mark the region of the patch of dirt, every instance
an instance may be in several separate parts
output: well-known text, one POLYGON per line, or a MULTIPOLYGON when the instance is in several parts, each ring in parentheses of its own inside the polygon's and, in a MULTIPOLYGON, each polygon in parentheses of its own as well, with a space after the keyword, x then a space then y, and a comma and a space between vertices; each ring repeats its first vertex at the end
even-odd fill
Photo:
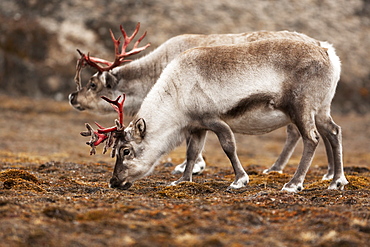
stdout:
POLYGON ((0 246, 367 246, 370 241, 370 142, 370 115, 333 116, 335 120, 343 129, 343 137, 345 172, 350 184, 342 191, 326 190, 329 182, 320 180, 326 170, 326 158, 323 145, 319 146, 313 163, 307 175, 303 191, 296 194, 279 191, 295 172, 302 148, 300 144, 283 173, 262 174, 276 159, 285 141, 285 129, 279 130, 265 136, 237 136, 238 150, 242 162, 250 177, 250 182, 246 188, 231 192, 226 190, 234 178, 232 168, 213 134, 209 134, 204 154, 208 166, 201 175, 195 176, 193 182, 184 182, 174 187, 168 185, 180 177, 171 173, 175 165, 182 162, 185 152, 184 145, 163 158, 163 163, 156 168, 152 175, 138 181, 127 191, 108 189, 108 182, 113 171, 114 161, 98 149, 95 156, 89 156, 89 147, 84 144, 86 140, 78 134, 84 129, 84 123, 97 121, 105 126, 110 126, 115 116, 98 116, 76 112, 64 102, 55 102, 48 100, 14 99, 0 95, 0 122, 1 126, 0 139, 0 246))

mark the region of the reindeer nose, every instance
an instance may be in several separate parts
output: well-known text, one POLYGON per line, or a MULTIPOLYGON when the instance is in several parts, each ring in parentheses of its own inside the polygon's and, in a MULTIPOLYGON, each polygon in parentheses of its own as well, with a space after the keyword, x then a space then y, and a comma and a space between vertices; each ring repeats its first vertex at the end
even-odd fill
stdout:
POLYGON ((77 98, 78 92, 74 92, 70 94, 69 97, 69 101, 70 105, 74 107, 76 109, 80 111, 82 111, 86 109, 78 103, 77 98))
POLYGON ((113 177, 110 179, 109 186, 111 188, 116 188, 120 186, 121 185, 121 181, 120 183, 117 178, 113 177))
POLYGON ((113 176, 110 180, 110 186, 108 187, 113 188, 124 190, 125 190, 129 189, 132 185, 132 183, 128 182, 123 183, 116 178, 114 177, 113 176))
POLYGON ((71 105, 72 103, 72 105, 76 103, 77 102, 75 102, 77 97, 75 96, 77 96, 77 92, 72 92, 74 93, 69 94, 69 101, 71 105))

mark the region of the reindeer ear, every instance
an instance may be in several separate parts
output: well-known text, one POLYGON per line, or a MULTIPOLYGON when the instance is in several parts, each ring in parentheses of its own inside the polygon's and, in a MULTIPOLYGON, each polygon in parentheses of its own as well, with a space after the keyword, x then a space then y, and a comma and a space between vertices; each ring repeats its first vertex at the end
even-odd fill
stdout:
POLYGON ((146 131, 146 124, 144 119, 143 118, 139 118, 141 119, 138 119, 135 123, 134 133, 135 139, 140 139, 140 140, 144 138, 146 131))
POLYGON ((104 86, 104 87, 109 88, 115 88, 117 84, 117 80, 115 76, 108 72, 103 72, 102 76, 101 77, 102 82, 104 86))

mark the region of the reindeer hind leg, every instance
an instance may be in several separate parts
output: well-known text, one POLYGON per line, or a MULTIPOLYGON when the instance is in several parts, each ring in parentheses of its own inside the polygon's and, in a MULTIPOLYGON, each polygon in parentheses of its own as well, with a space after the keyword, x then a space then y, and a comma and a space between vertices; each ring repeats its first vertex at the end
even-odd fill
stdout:
POLYGON ((334 159, 333 154, 332 147, 330 142, 324 133, 323 134, 320 128, 318 128, 318 130, 322 138, 325 145, 326 155, 327 153, 328 168, 327 172, 322 178, 322 180, 329 180, 333 178, 334 176, 334 159))
POLYGON ((300 114, 294 114, 295 118, 293 120, 297 127, 302 137, 303 141, 303 153, 299 164, 293 177, 289 182, 285 184, 282 190, 290 192, 298 192, 303 190, 303 183, 307 172, 312 162, 313 157, 317 146, 319 141, 319 133, 316 128, 314 115, 312 109, 305 109, 303 106, 302 109, 297 109, 296 113, 300 114))
POLYGON ((318 128, 320 132, 328 141, 331 147, 332 152, 333 172, 333 179, 328 189, 338 189, 343 190, 345 185, 349 183, 348 182, 344 174, 343 166, 342 147, 342 134, 341 127, 334 123, 334 122, 330 116, 327 115, 323 117, 317 117, 316 123, 318 128))
POLYGON ((266 174, 273 171, 281 173, 288 162, 290 158, 293 153, 298 141, 299 140, 301 136, 297 128, 294 124, 289 124, 287 127, 287 139, 285 143, 284 147, 281 153, 278 158, 273 165, 269 168, 263 171, 264 174, 266 174))

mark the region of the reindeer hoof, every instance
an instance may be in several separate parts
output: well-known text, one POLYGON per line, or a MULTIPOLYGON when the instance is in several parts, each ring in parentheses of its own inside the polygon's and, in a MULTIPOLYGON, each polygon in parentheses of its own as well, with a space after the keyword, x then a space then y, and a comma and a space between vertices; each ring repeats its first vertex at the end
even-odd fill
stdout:
POLYGON ((325 174, 322 178, 323 181, 329 180, 333 179, 334 175, 332 174, 326 173, 328 174, 325 174))
POLYGON ((284 187, 283 185, 282 191, 285 191, 295 193, 299 192, 303 190, 303 185, 301 184, 292 184, 286 183, 285 185, 284 183, 284 187))
POLYGON ((177 181, 173 181, 175 182, 171 182, 169 186, 176 186, 181 182, 177 181))
MULTIPOLYGON (((206 166, 205 162, 203 160, 200 162, 195 163, 193 169, 192 173, 193 175, 197 175, 201 174, 204 170, 206 166)), ((177 165, 173 171, 172 170, 172 174, 180 174, 184 173, 186 166, 186 161, 181 164, 177 165)))
POLYGON ((263 172, 263 174, 267 174, 271 172, 276 172, 282 174, 283 173, 282 170, 275 170, 271 168, 263 170, 262 174, 263 172))
POLYGON ((182 182, 192 182, 192 179, 185 179, 187 178, 184 179, 183 177, 178 180, 171 183, 170 182, 170 186, 176 186, 180 184, 182 182))
POLYGON ((239 179, 234 181, 227 189, 228 190, 233 190, 242 188, 246 186, 249 182, 249 177, 250 176, 247 175, 243 176, 243 177, 239 179))
POLYGON ((186 164, 184 165, 185 164, 180 164, 178 165, 177 165, 173 171, 171 173, 174 175, 178 174, 182 174, 184 172, 186 164))
POLYGON ((344 190, 344 186, 348 184, 349 183, 345 177, 344 176, 336 180, 333 180, 329 186, 328 189, 337 190, 344 190))
POLYGON ((194 166, 192 174, 195 175, 199 175, 204 171, 205 167, 205 162, 203 166, 203 164, 196 163, 194 166))

